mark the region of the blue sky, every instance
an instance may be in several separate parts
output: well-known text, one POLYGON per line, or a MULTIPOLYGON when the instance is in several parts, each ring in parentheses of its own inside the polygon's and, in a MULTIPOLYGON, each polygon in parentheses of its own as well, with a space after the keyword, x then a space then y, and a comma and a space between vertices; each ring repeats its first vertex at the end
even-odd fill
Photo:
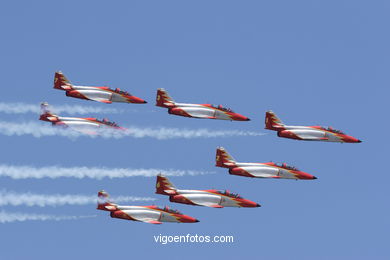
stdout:
MULTIPOLYGON (((157 140, 150 138, 133 138, 117 139, 16 136, 1 136, 1 164, 36 166, 138 168, 184 169, 215 172, 207 175, 174 177, 170 178, 178 187, 203 189, 212 188, 229 189, 264 205, 255 209, 216 209, 170 204, 166 197, 154 194, 154 178, 138 177, 100 180, 67 178, 14 180, 6 177, 1 178, 0 188, 17 192, 76 194, 91 195, 103 188, 113 195, 153 196, 158 205, 169 205, 199 219, 201 223, 151 225, 112 219, 104 212, 96 212, 95 205, 52 207, 1 207, 3 211, 57 215, 97 215, 96 218, 68 221, 29 221, 0 224, 1 257, 5 259, 48 259, 134 257, 185 259, 254 257, 268 259, 388 259, 389 203, 387 161, 388 141, 389 51, 390 38, 388 32, 390 3, 385 1, 225 1, 13 1, 0 4, 0 55, 2 102, 70 104, 125 109, 125 113, 108 115, 122 125, 142 127, 166 127, 219 130, 238 130, 266 133, 255 137, 242 137, 157 140), (250 162, 285 161, 319 177, 313 181, 267 180, 230 176, 225 169, 213 167, 216 146, 224 146, 237 160, 250 162), (330 125, 363 140, 362 144, 347 144, 303 142, 278 138, 274 132, 264 130, 264 112, 269 109, 275 111, 286 124, 330 125), (165 109, 154 107, 155 92, 158 87, 165 87, 178 102, 221 103, 251 118, 251 122, 234 122, 190 119, 168 115, 165 109), (73 83, 120 87, 150 102, 146 105, 104 104, 69 98, 62 92, 52 89, 53 73, 61 69, 73 83), (153 241, 153 235, 183 235, 187 234, 234 235, 236 242, 232 244, 182 244, 160 245, 153 241)), ((9 115, 0 113, 0 121, 36 121, 36 114, 9 115)))

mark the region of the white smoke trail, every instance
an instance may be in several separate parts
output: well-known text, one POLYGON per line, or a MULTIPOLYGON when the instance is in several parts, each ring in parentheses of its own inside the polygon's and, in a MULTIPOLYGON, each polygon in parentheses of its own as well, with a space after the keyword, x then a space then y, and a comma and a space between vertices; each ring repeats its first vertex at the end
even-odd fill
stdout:
MULTIPOLYGON (((120 113, 121 111, 117 109, 113 108, 102 108, 89 106, 71 105, 60 105, 56 106, 50 106, 50 108, 53 112, 58 113, 79 114, 102 113, 108 114, 109 113, 120 113)), ((33 113, 37 114, 41 113, 41 110, 39 104, 29 104, 17 102, 18 103, 8 103, 0 102, 0 112, 10 114, 16 114, 33 113)))
POLYGON ((37 138, 48 136, 61 136, 73 138, 83 136, 97 137, 100 136, 106 138, 123 138, 127 137, 138 138, 154 138, 160 140, 179 138, 189 139, 194 138, 213 138, 222 137, 245 136, 258 136, 263 135, 263 133, 235 130, 229 130, 193 129, 168 128, 164 127, 153 128, 131 127, 127 127, 126 130, 120 130, 105 128, 97 130, 91 129, 90 134, 89 135, 84 127, 82 132, 69 129, 58 128, 47 124, 45 125, 35 122, 23 122, 17 123, 0 121, 0 134, 11 136, 31 135, 37 138))
POLYGON ((50 220, 53 221, 72 220, 76 220, 86 218, 91 218, 96 217, 96 215, 84 216, 62 216, 50 215, 38 214, 18 213, 14 213, 16 212, 11 213, 3 211, 0 211, 0 223, 6 223, 18 221, 20 222, 32 220, 39 221, 46 221, 50 220))
MULTIPOLYGON (((17 193, 10 191, 0 190, 0 207, 9 205, 14 206, 26 205, 27 206, 37 206, 41 207, 50 206, 77 205, 96 204, 98 200, 97 195, 84 195, 62 194, 55 194, 51 195, 45 194, 39 194, 27 192, 28 193, 17 193)), ((157 199, 148 197, 124 196, 117 196, 109 199, 117 203, 123 202, 146 201, 153 201, 157 199)))
MULTIPOLYGON (((144 137, 155 138, 161 140, 180 138, 188 139, 195 138, 213 138, 222 137, 245 136, 257 136, 264 135, 261 133, 253 132, 237 130, 222 130, 200 129, 186 129, 172 128, 160 127, 155 129, 151 128, 144 128, 128 127, 127 130, 122 133, 117 131, 115 132, 111 131, 107 133, 108 136, 112 136, 115 138, 119 138, 123 137, 128 136, 136 138, 146 138, 144 137)), ((106 133, 103 132, 102 136, 106 138, 106 133)))
POLYGON ((161 173, 167 176, 199 175, 204 174, 209 174, 212 172, 205 172, 189 170, 180 170, 170 169, 166 170, 162 169, 137 169, 115 168, 100 168, 76 167, 66 168, 54 166, 44 167, 39 168, 28 166, 15 166, 0 164, 0 177, 9 177, 13 179, 20 179, 33 178, 37 179, 44 178, 52 178, 71 177, 80 179, 85 178, 97 179, 110 178, 120 178, 141 176, 146 177, 153 177, 161 173))
POLYGON ((11 136, 31 135, 38 138, 44 136, 58 136, 77 137, 83 134, 75 131, 65 131, 69 129, 63 129, 52 127, 48 125, 42 125, 35 122, 16 123, 0 121, 0 133, 4 135, 11 136))

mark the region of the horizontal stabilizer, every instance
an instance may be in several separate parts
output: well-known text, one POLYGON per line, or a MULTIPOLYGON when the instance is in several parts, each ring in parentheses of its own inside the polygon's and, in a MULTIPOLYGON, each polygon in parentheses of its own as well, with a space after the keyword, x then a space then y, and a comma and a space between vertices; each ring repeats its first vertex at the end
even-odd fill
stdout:
POLYGON ((117 209, 118 208, 114 205, 107 205, 103 207, 109 211, 113 211, 117 209))

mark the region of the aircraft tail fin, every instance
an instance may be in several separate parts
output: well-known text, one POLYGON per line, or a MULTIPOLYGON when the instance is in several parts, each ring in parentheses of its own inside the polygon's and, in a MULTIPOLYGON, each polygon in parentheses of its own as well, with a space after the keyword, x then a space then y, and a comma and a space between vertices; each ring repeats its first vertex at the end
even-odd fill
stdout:
POLYGON ((59 72, 55 72, 54 83, 54 87, 52 88, 63 90, 69 90, 72 88, 72 84, 71 83, 61 71, 57 71, 59 72))
POLYGON ((285 126, 283 123, 272 110, 266 112, 265 121, 265 129, 274 130, 278 130, 284 127, 285 126))
POLYGON ((40 106, 41 106, 41 114, 39 119, 43 121, 55 122, 58 121, 58 116, 51 112, 49 108, 49 104, 46 102, 42 102, 40 106))
POLYGON ((176 187, 172 184, 168 178, 160 174, 161 175, 157 175, 156 184, 156 194, 168 195, 172 195, 176 194, 176 187))
POLYGON ((235 166, 236 164, 236 162, 232 156, 222 147, 218 147, 216 151, 216 165, 217 167, 230 168, 235 166))
POLYGON ((97 209, 101 210, 110 211, 114 211, 117 209, 117 205, 113 203, 109 200, 109 195, 106 191, 102 190, 98 192, 98 200, 97 209))
POLYGON ((156 105, 157 106, 169 108, 174 106, 175 104, 174 100, 173 100, 165 89, 159 88, 158 90, 157 88, 156 105))

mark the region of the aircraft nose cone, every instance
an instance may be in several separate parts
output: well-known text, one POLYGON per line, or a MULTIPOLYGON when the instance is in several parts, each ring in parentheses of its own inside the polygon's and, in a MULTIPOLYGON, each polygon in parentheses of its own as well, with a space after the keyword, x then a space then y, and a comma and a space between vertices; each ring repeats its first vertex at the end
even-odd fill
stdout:
POLYGON ((317 177, 313 176, 313 179, 319 179, 317 177))
POLYGON ((242 207, 251 207, 249 208, 256 207, 261 207, 261 205, 255 202, 249 200, 243 199, 242 198, 240 202, 239 200, 239 206, 242 207))
POLYGON ((192 217, 186 215, 182 215, 181 217, 180 215, 179 222, 186 223, 194 223, 199 222, 199 220, 192 217))
POLYGON ((346 136, 342 139, 344 139, 344 142, 349 143, 358 143, 362 142, 362 141, 358 139, 351 136, 346 136))
POLYGON ((231 115, 231 119, 237 121, 249 121, 251 120, 247 117, 243 115, 236 113, 232 113, 231 115))
POLYGON ((135 103, 142 104, 147 103, 146 101, 138 97, 133 96, 129 96, 127 97, 130 103, 135 103))

